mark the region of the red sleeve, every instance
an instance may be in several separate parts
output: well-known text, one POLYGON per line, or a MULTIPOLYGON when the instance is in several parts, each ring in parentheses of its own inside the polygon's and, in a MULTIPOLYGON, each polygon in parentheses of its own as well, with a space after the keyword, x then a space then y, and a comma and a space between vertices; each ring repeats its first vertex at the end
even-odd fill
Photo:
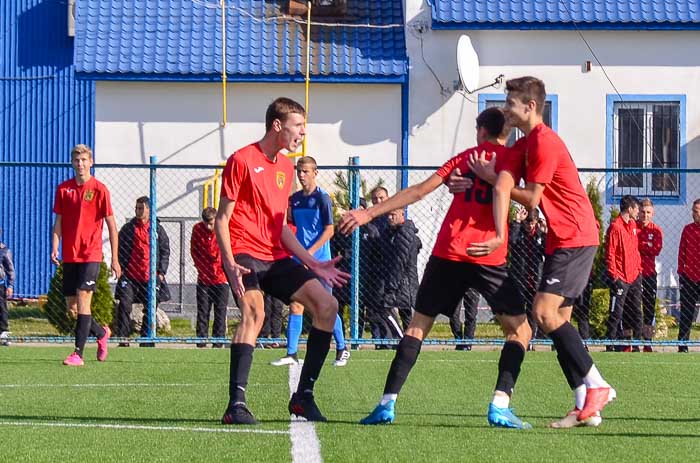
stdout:
POLYGON ((98 205, 98 209, 102 217, 105 218, 113 215, 113 211, 111 205, 110 193, 106 186, 102 185, 101 188, 102 193, 100 196, 100 204, 98 205))
POLYGON ((682 232, 681 238, 679 243, 678 258, 678 266, 677 271, 678 275, 685 275, 685 270, 687 259, 686 255, 686 251, 688 244, 688 237, 687 228, 684 228, 682 232))
POLYGON ((221 191, 221 197, 226 198, 232 201, 236 201, 238 197, 242 184, 247 174, 247 167, 242 157, 234 153, 227 161, 225 168, 222 175, 223 181, 221 191))
POLYGON ((61 190, 60 188, 56 188, 53 211, 53 212, 58 215, 62 215, 63 213, 63 208, 61 190))
POLYGON ((654 256, 658 256, 662 250, 663 242, 663 230, 658 226, 655 230, 652 248, 652 252, 654 256))
POLYGON ((620 279, 622 277, 623 271, 619 257, 619 252, 618 250, 621 244, 621 238, 618 231, 611 227, 608 231, 608 234, 606 242, 606 263, 609 276, 614 280, 620 279))
POLYGON ((196 270, 197 268, 198 273, 202 273, 204 271, 206 266, 203 257, 202 253, 205 252, 203 247, 202 238, 202 234, 198 223, 193 227, 190 246, 190 251, 196 270))
POLYGON ((554 152, 547 154, 546 144, 542 137, 535 137, 528 141, 526 163, 527 164, 526 181, 545 185, 551 182, 555 171, 557 167, 557 158, 554 154, 554 152))
POLYGON ((446 179, 458 165, 461 160, 464 153, 462 153, 450 159, 443 164, 436 172, 437 175, 444 179, 446 179))

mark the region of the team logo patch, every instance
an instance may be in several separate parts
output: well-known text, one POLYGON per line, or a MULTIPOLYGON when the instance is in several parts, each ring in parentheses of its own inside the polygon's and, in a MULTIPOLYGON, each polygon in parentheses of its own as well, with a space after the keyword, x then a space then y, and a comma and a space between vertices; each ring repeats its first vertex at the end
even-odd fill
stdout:
POLYGON ((84 195, 84 199, 87 201, 90 201, 94 199, 95 193, 93 190, 87 190, 84 195))
POLYGON ((281 189, 284 187, 286 178, 286 174, 283 172, 278 171, 277 173, 276 171, 276 183, 279 189, 281 189))

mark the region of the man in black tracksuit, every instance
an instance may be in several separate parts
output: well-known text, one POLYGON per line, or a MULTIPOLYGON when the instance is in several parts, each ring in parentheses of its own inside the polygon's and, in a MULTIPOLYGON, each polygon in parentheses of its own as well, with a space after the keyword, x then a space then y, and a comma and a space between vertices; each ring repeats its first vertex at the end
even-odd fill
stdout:
MULTIPOLYGON (((0 241, 0 344, 5 345, 10 345, 7 339, 9 327, 8 318, 7 298, 12 297, 15 278, 15 273, 12 255, 11 251, 6 244, 0 241)), ((0 228, 0 237, 3 231, 0 228)))
MULTIPOLYGON (((135 210, 135 217, 123 226, 119 233, 119 262, 123 270, 122 276, 117 283, 115 298, 119 300, 116 316, 115 335, 121 337, 128 337, 131 333, 130 316, 133 303, 142 303, 144 307, 144 315, 140 333, 143 338, 148 334, 149 319, 147 310, 150 267, 149 259, 150 225, 149 217, 150 209, 149 198, 144 196, 137 199, 135 210)), ((157 228, 157 286, 158 290, 157 301, 163 302, 169 299, 165 278, 168 269, 170 252, 169 239, 163 227, 158 223, 157 228)), ((128 342, 119 345, 128 346, 128 342)))

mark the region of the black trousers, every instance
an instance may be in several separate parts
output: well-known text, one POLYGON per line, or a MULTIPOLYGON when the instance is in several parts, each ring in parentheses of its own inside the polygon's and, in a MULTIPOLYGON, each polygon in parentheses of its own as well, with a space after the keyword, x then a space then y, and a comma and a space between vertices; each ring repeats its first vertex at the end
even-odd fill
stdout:
POLYGON ((590 325, 589 321, 590 307, 592 302, 593 284, 590 280, 581 296, 576 299, 573 306, 572 316, 577 322, 579 334, 583 340, 590 339, 590 325))
POLYGON ((689 340, 692 323, 697 319, 698 311, 696 304, 700 302, 700 282, 693 282, 684 276, 680 276, 680 310, 681 308, 678 339, 680 341, 685 341, 689 340))
POLYGON ((607 324, 607 339, 619 339, 621 335, 621 328, 632 329, 635 337, 640 339, 642 328, 641 303, 641 277, 640 277, 630 284, 620 282, 619 288, 611 288, 610 293, 610 312, 607 324))
POLYGON ((9 317, 7 304, 6 285, 0 285, 0 332, 8 331, 9 327, 9 317))
POLYGON ((461 316, 462 309, 458 306, 449 321, 452 333, 455 339, 474 339, 477 320, 478 307, 478 303, 480 299, 480 295, 476 290, 468 289, 465 293, 462 300, 462 304, 464 311, 464 321, 462 325, 461 316))
POLYGON ((117 293, 119 296, 119 302, 117 306, 116 321, 115 331, 114 335, 118 337, 128 337, 131 333, 131 316, 132 306, 135 302, 143 304, 143 316, 140 335, 143 337, 147 336, 150 322, 148 311, 148 282, 139 282, 130 280, 123 278, 118 283, 119 287, 117 293))
POLYGON ((399 339, 403 337, 403 331, 401 328, 399 320, 398 311, 393 308, 387 307, 374 307, 367 309, 367 316, 368 316, 372 332, 373 339, 399 339))
POLYGON ((197 312, 196 333, 197 337, 203 338, 208 337, 208 330, 211 311, 213 307, 214 315, 214 320, 212 332, 213 337, 226 337, 226 317, 229 288, 227 284, 215 285, 206 285, 197 283, 196 290, 197 312))
POLYGON ((283 302, 280 300, 268 294, 265 294, 264 301, 265 319, 259 336, 264 338, 268 337, 277 338, 281 338, 282 328, 282 324, 283 302))
POLYGON ((654 323, 655 315, 655 310, 657 290, 657 276, 655 273, 654 275, 642 277, 642 295, 643 317, 643 323, 650 326, 654 323))

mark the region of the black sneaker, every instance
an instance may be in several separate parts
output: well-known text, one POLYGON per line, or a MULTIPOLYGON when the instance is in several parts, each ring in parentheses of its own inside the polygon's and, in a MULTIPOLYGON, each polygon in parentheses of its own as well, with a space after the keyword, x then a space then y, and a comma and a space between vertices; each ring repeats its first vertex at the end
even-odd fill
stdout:
POLYGON ((221 423, 227 425, 232 425, 236 424, 241 425, 256 425, 257 422, 251 411, 247 408, 245 404, 240 402, 232 405, 229 405, 221 420, 221 423))
POLYGON ((291 398, 288 405, 288 410, 291 415, 295 415, 296 417, 305 419, 312 422, 327 422, 327 418, 322 415, 314 400, 313 394, 308 393, 294 393, 291 398))

